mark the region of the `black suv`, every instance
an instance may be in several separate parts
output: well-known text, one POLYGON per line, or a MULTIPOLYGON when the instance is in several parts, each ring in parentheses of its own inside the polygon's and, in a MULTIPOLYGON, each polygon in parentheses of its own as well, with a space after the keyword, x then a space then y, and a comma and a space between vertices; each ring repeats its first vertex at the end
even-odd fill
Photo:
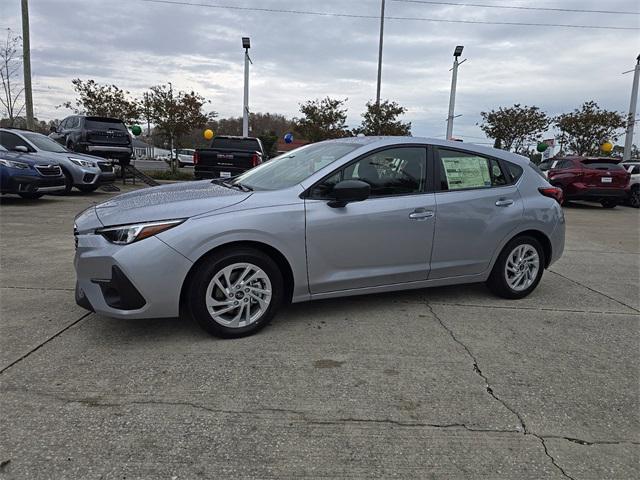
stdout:
POLYGON ((133 152, 131 137, 124 123, 119 119, 104 117, 75 115, 63 119, 57 128, 52 128, 50 137, 70 150, 80 153, 85 153, 116 160, 125 165, 129 163, 133 152))

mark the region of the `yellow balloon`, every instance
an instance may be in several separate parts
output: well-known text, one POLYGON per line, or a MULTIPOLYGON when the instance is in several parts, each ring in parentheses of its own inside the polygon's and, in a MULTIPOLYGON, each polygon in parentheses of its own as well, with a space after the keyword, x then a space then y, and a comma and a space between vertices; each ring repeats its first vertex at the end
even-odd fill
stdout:
POLYGON ((608 141, 606 142, 604 142, 601 146, 601 151, 605 153, 610 153, 613 149, 613 143, 608 141))
POLYGON ((204 137, 206 140, 210 140, 214 137, 214 133, 213 130, 209 129, 206 129, 204 132, 204 137))

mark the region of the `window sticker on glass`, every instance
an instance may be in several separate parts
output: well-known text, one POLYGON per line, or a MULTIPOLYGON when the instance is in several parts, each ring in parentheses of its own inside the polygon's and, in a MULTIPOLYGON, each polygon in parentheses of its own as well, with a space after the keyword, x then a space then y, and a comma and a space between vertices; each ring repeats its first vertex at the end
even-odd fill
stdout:
POLYGON ((491 187, 491 180, 486 159, 481 157, 467 156, 461 156, 459 157, 444 157, 442 160, 449 188, 451 190, 485 187, 491 187))

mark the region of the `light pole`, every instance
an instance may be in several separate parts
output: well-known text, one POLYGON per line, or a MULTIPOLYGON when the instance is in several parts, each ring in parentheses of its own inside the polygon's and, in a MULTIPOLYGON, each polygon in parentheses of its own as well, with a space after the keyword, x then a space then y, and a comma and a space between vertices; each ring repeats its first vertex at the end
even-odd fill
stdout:
POLYGON ((381 86, 382 64, 383 45, 384 23, 385 1, 386 0, 382 0, 381 7, 380 30, 379 48, 378 61, 377 82, 376 105, 380 105, 381 86))
POLYGON ((465 61, 459 62, 459 57, 461 56, 464 46, 459 45, 455 48, 453 56, 454 56, 454 61, 452 69, 452 78, 450 95, 448 116, 447 119, 447 124, 446 139, 449 140, 452 138, 453 132, 453 124, 455 105, 455 101, 457 78, 458 66, 465 61))
POLYGON ((30 38, 29 23, 28 0, 22 0, 21 4, 22 10, 22 30, 23 52, 23 63, 24 87, 26 114, 26 122, 28 131, 34 129, 34 118, 32 92, 31 72, 30 51, 30 38))
POLYGON ((631 153, 633 142, 633 138, 635 123, 636 111, 638 96, 638 90, 640 75, 640 54, 637 58, 637 63, 634 69, 634 76, 629 110, 623 157, 623 161, 629 161, 631 158, 631 153))
POLYGON ((251 61, 248 53, 250 46, 250 37, 242 37, 242 45, 245 50, 244 77, 244 90, 243 113, 243 136, 248 138, 249 132, 249 109, 248 105, 249 99, 249 65, 251 61))

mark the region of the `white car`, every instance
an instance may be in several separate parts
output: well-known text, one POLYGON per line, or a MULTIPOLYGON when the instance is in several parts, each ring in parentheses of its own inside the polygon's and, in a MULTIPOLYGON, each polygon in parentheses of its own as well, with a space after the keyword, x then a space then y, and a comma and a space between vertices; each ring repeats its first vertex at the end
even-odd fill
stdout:
POLYGON ((626 201, 629 205, 635 208, 640 208, 640 161, 629 161, 621 164, 631 175, 629 186, 628 195, 626 201))
POLYGON ((179 167, 190 166, 194 166, 194 160, 193 158, 195 151, 194 149, 174 149, 172 152, 172 157, 176 159, 176 151, 179 164, 179 167))

